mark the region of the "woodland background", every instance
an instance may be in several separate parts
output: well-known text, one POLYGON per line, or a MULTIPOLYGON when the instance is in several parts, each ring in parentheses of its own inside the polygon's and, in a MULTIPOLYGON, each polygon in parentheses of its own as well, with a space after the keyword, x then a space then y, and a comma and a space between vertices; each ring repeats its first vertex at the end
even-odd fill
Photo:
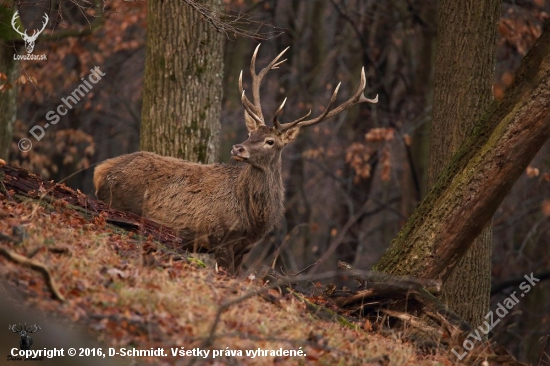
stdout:
MULTIPOLYGON (((426 191, 428 149, 437 27, 436 2, 424 0, 365 1, 357 0, 318 0, 300 1, 278 0, 223 0, 227 12, 250 14, 256 22, 249 27, 264 32, 281 34, 263 41, 258 63, 260 67, 289 45, 288 61, 267 77, 262 96, 265 114, 270 116, 284 97, 288 97, 284 115, 289 119, 303 115, 309 109, 319 114, 336 84, 342 82, 341 93, 345 96, 354 91, 359 82, 360 67, 364 66, 367 74, 367 98, 379 94, 380 102, 375 106, 362 106, 302 133, 299 139, 284 150, 283 165, 287 193, 285 220, 249 255, 248 268, 275 261, 288 272, 296 272, 322 258, 315 271, 334 269, 338 258, 361 268, 370 268, 382 254, 426 191)), ((25 168, 93 195, 92 180, 94 164, 108 158, 139 150, 144 65, 145 67, 146 1, 106 1, 100 13, 86 14, 77 3, 65 2, 64 19, 52 19, 45 33, 56 27, 57 31, 71 31, 77 36, 59 36, 37 42, 34 54, 47 54, 48 61, 21 61, 22 76, 15 85, 4 85, 2 91, 18 87, 16 123, 8 163, 25 168), (27 134, 32 125, 46 123, 45 115, 73 91, 95 65, 107 74, 92 91, 37 142, 27 134), (28 136, 34 144, 31 151, 22 154, 16 142, 28 136)), ((498 284, 531 273, 548 273, 550 257, 550 168, 549 147, 547 143, 503 202, 493 219, 492 308, 518 286, 501 288, 498 284)), ((550 2, 543 0, 504 1, 497 36, 497 60, 493 91, 495 99, 501 98, 506 87, 513 81, 515 69, 541 32, 542 23, 550 16, 550 2)), ((549 362, 550 294, 547 283, 541 282, 495 330, 492 338, 529 363, 549 362)), ((247 135, 237 83, 240 69, 247 75, 249 60, 258 41, 228 34, 224 48, 223 91, 219 161, 229 162, 231 145, 245 140, 247 135)), ((38 23, 45 7, 44 3, 21 2, 22 19, 25 24, 38 23)))

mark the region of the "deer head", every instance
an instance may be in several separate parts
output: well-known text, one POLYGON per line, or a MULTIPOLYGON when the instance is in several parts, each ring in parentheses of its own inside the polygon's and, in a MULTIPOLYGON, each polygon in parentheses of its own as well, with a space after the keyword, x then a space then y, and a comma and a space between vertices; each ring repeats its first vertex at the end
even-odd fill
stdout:
POLYGON ((217 263, 232 273, 238 271, 244 255, 250 251, 251 247, 274 227, 284 214, 284 186, 282 176, 281 150, 288 144, 296 139, 301 129, 318 123, 362 102, 376 103, 378 98, 370 99, 363 96, 366 80, 364 71, 361 72, 361 82, 356 92, 346 101, 333 108, 340 85, 336 88, 326 108, 318 117, 309 119, 311 112, 293 122, 281 123, 280 119, 286 99, 274 114, 272 127, 266 125, 261 106, 260 93, 260 84, 269 70, 276 69, 283 61, 279 61, 286 50, 282 52, 257 74, 255 66, 259 45, 253 54, 250 67, 252 78, 252 102, 246 96, 242 81, 242 72, 238 82, 245 113, 245 123, 249 133, 248 139, 240 144, 234 145, 231 152, 234 160, 249 163, 241 167, 219 164, 196 164, 177 159, 164 157, 148 152, 138 152, 110 159, 97 166, 94 173, 94 184, 97 196, 114 208, 144 216, 176 230, 184 242, 193 243, 193 250, 201 247, 214 253, 217 263))
POLYGON ((27 35, 27 31, 23 32, 19 31, 19 27, 16 23, 16 21, 19 16, 18 11, 16 11, 13 16, 11 22, 12 28, 20 35, 21 35, 25 43, 25 46, 27 53, 32 53, 35 45, 35 42, 40 33, 44 30, 49 20, 48 16, 45 12, 44 17, 45 20, 43 24, 42 29, 38 30, 33 30, 33 34, 31 36, 27 35))
POLYGON ((239 87, 241 94, 241 101, 245 110, 245 123, 250 135, 245 142, 233 146, 231 153, 234 160, 245 162, 260 168, 279 160, 281 150, 289 143, 296 139, 301 128, 311 126, 319 123, 325 119, 332 117, 356 104, 365 102, 372 103, 378 103, 378 95, 373 99, 368 99, 363 95, 366 84, 364 69, 362 67, 360 85, 352 97, 335 108, 331 109, 336 99, 341 83, 337 85, 327 106, 317 118, 307 119, 311 114, 311 110, 304 116, 288 123, 280 123, 279 118, 286 102, 286 97, 275 113, 273 119, 273 127, 267 127, 261 108, 260 89, 261 81, 270 70, 278 68, 286 59, 279 61, 283 54, 287 51, 288 47, 284 50, 257 74, 255 64, 257 55, 260 45, 257 45, 251 60, 250 71, 252 78, 252 87, 253 103, 247 98, 242 83, 242 70, 239 79, 239 87))
POLYGON ((33 343, 32 339, 28 334, 37 332, 37 331, 42 329, 35 324, 27 329, 26 323, 22 327, 20 323, 19 326, 15 324, 8 327, 11 331, 20 335, 20 350, 29 350, 33 343))

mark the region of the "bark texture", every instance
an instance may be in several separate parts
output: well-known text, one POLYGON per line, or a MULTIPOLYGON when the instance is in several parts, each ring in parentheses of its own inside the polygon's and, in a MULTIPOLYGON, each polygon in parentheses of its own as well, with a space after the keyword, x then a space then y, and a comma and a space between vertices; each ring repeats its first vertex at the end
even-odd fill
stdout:
MULTIPOLYGON (((435 80, 428 174, 428 187, 433 186, 442 170, 448 163, 474 126, 475 122, 488 107, 492 100, 492 87, 496 50, 496 30, 500 12, 500 0, 481 1, 469 0, 458 2, 451 0, 442 0, 439 4, 439 21, 435 70, 435 80)), ((447 280, 443 287, 442 300, 463 319, 474 326, 481 324, 489 306, 491 277, 492 228, 489 224, 476 239, 447 280)))
POLYGON ((435 184, 393 241, 389 249, 376 265, 374 269, 397 275, 409 275, 425 278, 446 280, 476 238, 487 224, 509 190, 550 135, 550 28, 550 22, 546 22, 542 35, 522 61, 514 82, 507 91, 503 100, 492 102, 490 108, 482 116, 459 150, 443 170, 435 184))
MULTIPOLYGON (((215 162, 218 157, 223 71, 223 51, 224 39, 222 33, 217 32, 209 23, 204 22, 200 15, 183 1, 173 1, 151 0, 148 4, 146 65, 145 69, 140 144, 141 150, 150 151, 163 155, 176 157, 195 162, 206 163, 215 162)), ((221 9, 222 0, 202 0, 198 1, 216 11, 221 9)))
POLYGON ((13 134, 13 128, 16 116, 16 103, 17 89, 15 82, 19 75, 19 63, 12 58, 17 51, 13 45, 13 40, 15 36, 13 29, 11 27, 11 20, 14 10, 9 8, 0 8, 0 38, 2 41, 0 45, 0 72, 5 73, 8 79, 1 82, 14 86, 10 89, 3 89, 0 93, 0 115, 2 118, 0 121, 0 159, 8 160, 13 134))

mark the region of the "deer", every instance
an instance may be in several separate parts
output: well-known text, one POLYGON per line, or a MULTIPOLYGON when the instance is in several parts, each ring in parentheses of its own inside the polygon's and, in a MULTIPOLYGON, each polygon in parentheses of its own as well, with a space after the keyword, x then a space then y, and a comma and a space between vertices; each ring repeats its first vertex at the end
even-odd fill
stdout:
POLYGON ((33 343, 33 340, 28 334, 34 333, 41 329, 40 326, 34 325, 28 328, 27 329, 26 322, 24 326, 14 324, 9 326, 8 329, 15 333, 18 333, 20 336, 20 340, 19 344, 20 346, 20 350, 30 350, 33 343))
POLYGON ((256 61, 260 43, 254 52, 250 63, 252 102, 243 90, 242 70, 238 80, 248 137, 244 142, 232 146, 231 155, 232 159, 246 164, 200 164, 143 151, 124 155, 106 160, 95 168, 93 181, 97 197, 115 209, 131 212, 174 229, 182 239, 192 243, 195 251, 200 247, 214 254, 217 265, 235 275, 240 268, 244 255, 250 251, 252 246, 272 230, 284 214, 284 187, 282 175, 282 149, 297 138, 301 129, 315 125, 340 113, 359 103, 378 103, 378 95, 372 100, 364 96, 366 81, 365 73, 362 67, 360 84, 357 91, 347 100, 333 109, 341 83, 335 89, 328 104, 319 116, 309 119, 311 112, 291 122, 283 123, 279 120, 286 101, 286 97, 273 115, 273 126, 267 126, 261 106, 260 89, 261 82, 269 71, 278 68, 286 59, 279 61, 289 47, 284 50, 257 74, 256 61))
POLYGON ((23 39, 25 43, 25 47, 28 54, 32 53, 34 49, 36 39, 42 32, 45 28, 49 21, 49 17, 45 12, 44 16, 44 21, 42 27, 42 29, 38 30, 34 29, 31 36, 27 35, 27 29, 25 32, 21 32, 16 22, 19 17, 18 11, 16 11, 13 16, 11 22, 12 27, 23 39))

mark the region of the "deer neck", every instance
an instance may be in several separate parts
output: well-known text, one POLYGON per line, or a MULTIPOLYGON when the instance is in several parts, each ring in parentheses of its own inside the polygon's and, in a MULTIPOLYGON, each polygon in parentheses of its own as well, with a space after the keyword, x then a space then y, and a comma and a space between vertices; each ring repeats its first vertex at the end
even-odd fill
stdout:
POLYGON ((283 212, 284 190, 282 175, 282 166, 280 158, 268 166, 261 168, 248 164, 243 168, 239 177, 237 185, 237 198, 244 206, 243 218, 253 227, 261 228, 256 234, 262 236, 276 224, 277 224, 283 212))
POLYGON ((242 198, 249 197, 247 198, 256 197, 260 198, 267 197, 271 197, 274 199, 282 198, 281 195, 283 187, 282 174, 282 166, 281 161, 279 158, 277 161, 266 167, 260 167, 248 164, 243 168, 239 177, 238 187, 239 195, 242 198))

